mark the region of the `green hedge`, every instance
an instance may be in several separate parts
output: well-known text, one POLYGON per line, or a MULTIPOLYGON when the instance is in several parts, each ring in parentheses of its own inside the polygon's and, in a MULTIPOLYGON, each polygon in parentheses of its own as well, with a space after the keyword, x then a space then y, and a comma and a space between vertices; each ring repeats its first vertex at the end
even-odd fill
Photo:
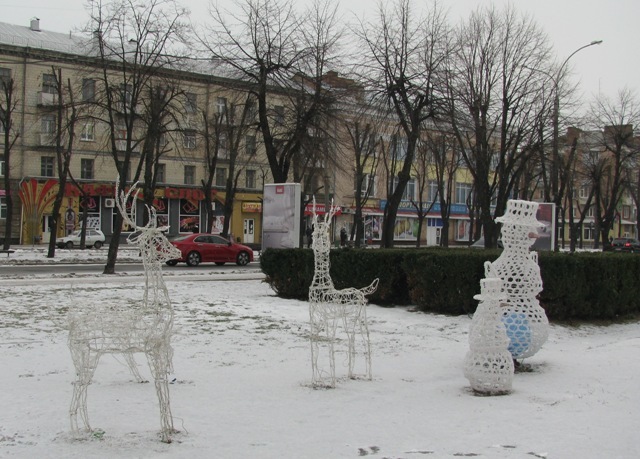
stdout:
MULTIPOLYGON (((456 315, 473 313, 478 303, 472 297, 480 292, 480 281, 484 276, 484 263, 494 261, 500 254, 500 250, 484 250, 428 248, 424 249, 337 249, 331 251, 331 273, 336 288, 355 287, 359 288, 369 285, 374 278, 380 278, 378 290, 369 297, 371 303, 385 306, 413 304, 423 311, 456 315)), ((543 283, 543 291, 539 296, 541 304, 550 319, 564 320, 571 319, 611 319, 640 313, 640 256, 635 254, 589 253, 565 253, 539 252, 539 262, 543 283)), ((261 266, 267 281, 281 297, 306 300, 313 275, 313 252, 308 249, 269 249, 261 254, 261 266)))

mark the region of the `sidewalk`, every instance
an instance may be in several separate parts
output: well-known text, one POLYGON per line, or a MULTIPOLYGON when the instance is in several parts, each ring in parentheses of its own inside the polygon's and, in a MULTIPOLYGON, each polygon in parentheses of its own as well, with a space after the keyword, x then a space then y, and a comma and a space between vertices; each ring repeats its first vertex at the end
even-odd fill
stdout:
MULTIPOLYGON (((11 253, 0 253, 0 265, 23 264, 45 264, 68 263, 106 263, 108 252, 108 247, 106 246, 100 249, 55 249, 54 258, 48 258, 48 244, 41 244, 39 245, 14 245, 10 247, 11 253)), ((137 249, 133 246, 123 244, 119 247, 117 260, 123 262, 141 262, 137 249)))

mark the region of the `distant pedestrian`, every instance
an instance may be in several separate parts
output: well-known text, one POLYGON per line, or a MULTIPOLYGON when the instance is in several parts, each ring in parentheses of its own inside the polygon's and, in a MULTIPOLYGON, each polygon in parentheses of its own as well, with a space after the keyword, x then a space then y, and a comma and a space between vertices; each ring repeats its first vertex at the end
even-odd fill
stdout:
POLYGON ((347 240, 348 236, 347 231, 345 227, 342 227, 340 231, 340 239, 341 247, 345 247, 347 244, 347 240))
POLYGON ((309 248, 311 248, 312 244, 313 235, 314 225, 309 226, 311 227, 308 226, 306 230, 307 242, 309 248))

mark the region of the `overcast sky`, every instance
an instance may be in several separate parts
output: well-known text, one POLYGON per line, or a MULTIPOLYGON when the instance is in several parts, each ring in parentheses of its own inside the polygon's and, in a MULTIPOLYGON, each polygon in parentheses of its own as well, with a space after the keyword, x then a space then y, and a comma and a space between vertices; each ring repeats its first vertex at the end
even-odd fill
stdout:
MULTIPOLYGON (((599 92, 608 96, 615 96, 618 90, 627 86, 640 97, 640 0, 511 0, 519 10, 532 15, 549 36, 557 52, 558 61, 562 61, 578 48, 594 40, 604 40, 603 44, 583 50, 570 59, 573 81, 580 82, 585 101, 599 92)), ((85 23, 88 17, 84 7, 88 0, 0 0, 0 21, 27 26, 32 17, 41 18, 40 28, 65 33, 76 29, 85 23)), ((441 4, 449 10, 452 23, 467 15, 470 10, 481 4, 505 5, 508 0, 440 0, 441 4)), ((339 0, 347 18, 352 14, 361 15, 376 6, 378 0, 339 0)), ((183 0, 196 18, 206 17, 209 0, 183 0)), ((217 0, 221 6, 228 4, 232 0, 217 0)), ((425 3, 420 1, 414 1, 415 6, 425 3)))

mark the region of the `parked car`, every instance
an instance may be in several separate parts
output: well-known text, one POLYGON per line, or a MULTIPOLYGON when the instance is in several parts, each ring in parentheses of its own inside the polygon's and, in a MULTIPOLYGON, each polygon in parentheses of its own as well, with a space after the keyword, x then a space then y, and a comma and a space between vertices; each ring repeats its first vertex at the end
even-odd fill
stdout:
POLYGON ((228 262, 235 262, 237 265, 244 266, 253 260, 253 251, 250 247, 237 243, 235 243, 218 235, 203 233, 195 233, 176 238, 170 241, 170 242, 181 251, 182 255, 180 259, 166 261, 169 266, 174 266, 179 262, 185 262, 189 266, 196 266, 203 262, 213 262, 219 265, 223 265, 228 262))
MULTIPOLYGON (((475 249, 485 248, 485 243, 484 238, 482 235, 478 240, 471 244, 469 247, 475 249)), ((498 239, 497 244, 498 249, 503 249, 503 244, 501 239, 498 239)))
MULTIPOLYGON (((89 228, 86 230, 85 243, 85 247, 92 247, 96 249, 100 249, 104 245, 105 237, 102 231, 97 229, 89 228)), ((76 230, 69 235, 56 240, 57 247, 62 248, 72 249, 77 246, 80 247, 81 235, 82 230, 76 230)))
POLYGON ((612 240, 612 241, 608 250, 616 252, 623 252, 640 253, 640 243, 637 239, 629 238, 616 238, 612 240))

